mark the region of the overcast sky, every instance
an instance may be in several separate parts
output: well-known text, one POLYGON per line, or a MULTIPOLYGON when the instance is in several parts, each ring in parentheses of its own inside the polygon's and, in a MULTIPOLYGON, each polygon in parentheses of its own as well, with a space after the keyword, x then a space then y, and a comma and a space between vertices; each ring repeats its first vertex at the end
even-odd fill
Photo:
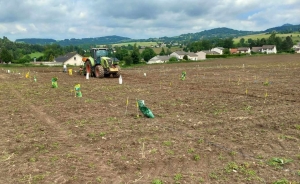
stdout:
POLYGON ((135 39, 146 38, 156 38, 166 36, 176 36, 187 33, 194 33, 214 28, 222 27, 226 27, 238 30, 259 31, 289 23, 299 25, 300 23, 300 0, 0 0, 0 37, 4 36, 13 41, 19 38, 52 38, 57 40, 75 38, 82 38, 97 37, 115 35, 127 37, 135 39))

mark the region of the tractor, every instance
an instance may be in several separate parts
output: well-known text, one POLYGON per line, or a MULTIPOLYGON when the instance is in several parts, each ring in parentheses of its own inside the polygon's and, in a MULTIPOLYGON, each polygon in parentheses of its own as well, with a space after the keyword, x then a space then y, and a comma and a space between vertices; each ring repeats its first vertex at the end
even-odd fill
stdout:
POLYGON ((110 77, 111 75, 116 78, 120 77, 121 71, 120 67, 117 62, 116 62, 112 59, 108 57, 109 49, 107 48, 91 48, 90 51, 91 56, 89 57, 83 57, 82 60, 84 62, 83 73, 85 76, 88 72, 91 77, 101 78, 106 77, 110 77))

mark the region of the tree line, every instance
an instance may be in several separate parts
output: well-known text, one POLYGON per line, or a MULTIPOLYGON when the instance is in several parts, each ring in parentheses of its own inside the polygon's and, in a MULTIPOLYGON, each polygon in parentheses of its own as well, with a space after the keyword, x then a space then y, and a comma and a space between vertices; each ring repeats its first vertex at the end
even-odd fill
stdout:
POLYGON ((292 39, 291 36, 287 36, 287 37, 283 39, 280 37, 276 36, 276 32, 272 32, 269 38, 254 39, 248 38, 250 39, 246 40, 243 38, 240 39, 239 43, 235 44, 232 37, 230 38, 221 39, 219 38, 207 40, 202 40, 194 42, 189 43, 184 49, 186 51, 197 52, 203 50, 209 50, 215 47, 221 47, 225 48, 225 54, 229 54, 229 49, 231 48, 244 47, 260 47, 263 45, 276 45, 277 51, 280 52, 291 52, 291 50, 294 44, 292 39))
POLYGON ((64 47, 57 44, 40 45, 38 44, 30 44, 15 42, 10 41, 7 37, 4 36, 3 38, 0 38, 0 62, 4 62, 6 63, 10 62, 15 63, 28 63, 32 61, 34 59, 30 57, 30 54, 37 52, 44 54, 36 59, 36 61, 51 61, 58 56, 62 55, 69 52, 76 52, 82 55, 84 55, 85 51, 81 48, 77 46, 66 46, 64 47))
MULTIPOLYGON (((37 44, 30 44, 15 42, 10 41, 5 35, 2 40, 0 37, 0 62, 25 63, 29 63, 34 59, 30 57, 31 53, 39 52, 43 55, 37 58, 36 57, 36 61, 52 61, 58 56, 63 55, 69 52, 76 52, 83 56, 89 56, 89 52, 85 50, 78 46, 63 46, 56 44, 41 45, 37 44)), ((219 38, 205 39, 197 41, 189 42, 187 41, 182 44, 185 45, 181 48, 185 51, 196 52, 203 50, 209 50, 215 47, 221 47, 225 48, 224 53, 229 55, 229 48, 242 47, 258 47, 264 45, 276 45, 278 52, 290 52, 293 45, 293 42, 291 36, 288 36, 284 39, 277 36, 274 31, 267 39, 265 38, 250 39, 246 40, 243 38, 240 39, 239 43, 235 44, 232 37, 226 38, 219 38)), ((140 47, 135 44, 133 45, 129 44, 126 46, 117 47, 113 48, 110 44, 105 46, 109 48, 115 52, 111 52, 110 57, 114 57, 124 62, 128 65, 140 63, 142 59, 146 62, 157 55, 152 48, 146 47, 140 54, 140 47)), ((166 49, 162 48, 159 55, 171 55, 170 44, 166 49)))

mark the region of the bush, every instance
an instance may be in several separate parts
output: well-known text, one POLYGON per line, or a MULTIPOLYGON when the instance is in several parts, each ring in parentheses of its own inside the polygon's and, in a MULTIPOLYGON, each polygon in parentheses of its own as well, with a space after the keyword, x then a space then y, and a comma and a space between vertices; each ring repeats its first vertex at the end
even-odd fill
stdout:
POLYGON ((171 57, 169 60, 169 62, 177 62, 179 60, 175 57, 171 57))

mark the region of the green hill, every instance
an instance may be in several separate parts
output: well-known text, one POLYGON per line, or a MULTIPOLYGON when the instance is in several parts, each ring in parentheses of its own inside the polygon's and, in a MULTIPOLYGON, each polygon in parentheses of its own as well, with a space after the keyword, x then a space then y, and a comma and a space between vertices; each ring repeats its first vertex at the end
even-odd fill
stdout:
MULTIPOLYGON (((284 24, 284 25, 267 29, 264 31, 248 31, 236 30, 229 28, 224 27, 220 28, 216 28, 199 32, 193 33, 182 34, 178 36, 171 37, 163 36, 165 37, 142 39, 132 39, 127 37, 115 36, 117 35, 92 38, 88 38, 76 39, 75 38, 62 40, 46 39, 31 38, 23 39, 17 39, 16 42, 43 45, 56 43, 62 46, 71 46, 69 45, 77 46, 81 46, 81 48, 88 48, 92 45, 97 45, 116 44, 132 42, 163 42, 167 44, 172 43, 184 43, 197 41, 205 39, 210 40, 208 39, 223 38, 227 38, 231 37, 239 40, 242 37, 246 39, 251 38, 253 39, 267 37, 266 33, 276 32, 282 34, 283 38, 285 35, 283 34, 290 34, 297 31, 300 31, 300 25, 284 24), (253 37, 252 35, 258 35, 253 37)), ((294 41, 296 41, 296 37, 299 35, 295 35, 295 39, 293 38, 294 41)))
MULTIPOLYGON (((239 37, 233 39, 234 43, 234 44, 239 43, 240 39, 243 38, 244 38, 246 42, 249 39, 255 40, 265 38, 265 39, 269 38, 271 34, 267 33, 263 33, 259 34, 255 34, 243 36, 239 36, 239 37)), ((286 33, 284 34, 280 33, 276 33, 277 38, 278 37, 285 38, 288 36, 292 36, 291 37, 294 43, 296 43, 300 42, 300 32, 295 32, 293 33, 286 33)))

